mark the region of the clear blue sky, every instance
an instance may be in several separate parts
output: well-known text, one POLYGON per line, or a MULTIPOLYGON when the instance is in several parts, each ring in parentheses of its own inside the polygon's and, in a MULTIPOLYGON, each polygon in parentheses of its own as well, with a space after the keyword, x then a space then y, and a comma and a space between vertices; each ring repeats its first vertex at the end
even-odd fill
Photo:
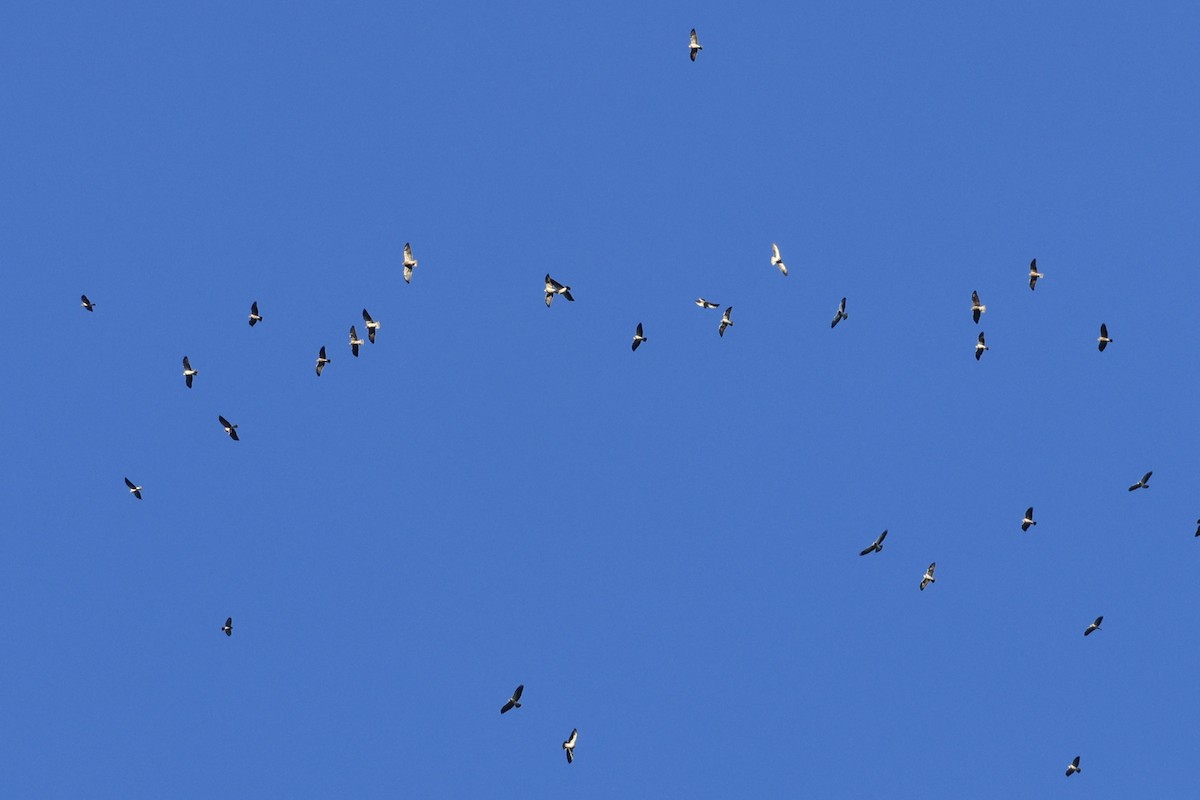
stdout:
POLYGON ((1195 797, 1195 740, 1200 487, 1196 432, 1200 80, 1195 58, 1198 8, 1102 2, 763 4, 229 3, 7 3, 0 12, 0 257, 5 340, 0 793, 14 797, 1156 797, 1195 797), (353 359, 345 337, 366 306, 382 323, 378 342, 353 359), (734 328, 717 338, 719 313, 692 304, 701 295, 734 307, 734 328), (576 302, 542 303, 545 272, 571 286, 576 302), (399 265, 406 240, 421 263, 408 286, 399 265), (497 713, 517 683, 526 684, 523 709, 497 713), (567 766, 559 744, 578 727, 576 763, 567 766), (887 527, 885 551, 861 559, 857 553, 887 527), (769 266, 770 243, 779 242, 791 276, 769 266), (970 320, 971 290, 989 306, 979 327, 970 320), (1026 266, 1035 256, 1046 278, 1030 293, 1026 266), (185 353, 200 373, 189 391, 179 371, 185 353), (705 49, 692 64, 686 42, 694 25, 705 49), (321 344, 333 360, 319 380, 312 371, 321 344), (240 425, 237 444, 221 433, 218 414, 240 425), (1032 504, 1040 524, 1023 535, 1019 519, 1032 504), (146 487, 139 503, 123 487, 125 475, 146 487), (842 295, 851 317, 828 327, 842 295), (1096 352, 1101 321, 1116 342, 1096 352), (930 560, 939 582, 916 589, 930 560), (1150 491, 1125 489, 1153 469, 1150 491), (630 353, 638 321, 650 341, 630 353), (972 358, 981 328, 992 350, 972 358), (246 326, 252 299, 266 319, 246 326), (1105 630, 1080 635, 1098 613, 1105 630), (1085 772, 1062 775, 1077 754, 1085 772))

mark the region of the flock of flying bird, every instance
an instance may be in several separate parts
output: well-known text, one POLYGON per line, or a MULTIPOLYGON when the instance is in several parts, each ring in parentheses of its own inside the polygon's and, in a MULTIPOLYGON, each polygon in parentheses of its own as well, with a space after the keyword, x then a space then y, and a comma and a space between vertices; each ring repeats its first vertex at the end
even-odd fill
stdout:
MULTIPOLYGON (((557 295, 570 302, 575 302, 570 287, 559 282, 546 273, 544 281, 545 303, 548 309, 557 295)), ((418 262, 413 256, 410 243, 404 243, 402 264, 404 281, 409 284, 418 262)), ((362 315, 367 334, 367 341, 374 345, 380 325, 364 307, 362 315)), ((521 699, 525 688, 523 684, 518 686, 500 710, 501 715, 522 707, 521 699)), ((778 244, 771 244, 770 263, 785 277, 789 274, 778 244)), ((973 321, 978 324, 987 308, 981 301, 977 290, 970 294, 973 321)), ((574 728, 562 745, 568 763, 572 763, 579 730, 574 728)), ((192 388, 194 379, 199 373, 185 355, 182 360, 183 374, 187 388, 192 388)), ((861 551, 860 556, 881 552, 889 531, 885 530, 867 547, 861 551)), ((349 344, 353 356, 358 357, 360 348, 366 343, 359 336, 354 324, 349 329, 349 344)), ((922 575, 918 588, 922 591, 935 582, 936 562, 932 562, 922 575)), ((732 327, 732 306, 727 306, 718 322, 718 335, 723 337, 727 328, 732 327)), ((696 30, 692 28, 689 43, 689 58, 694 62, 702 48, 696 30)), ((1032 291, 1044 276, 1038 269, 1036 257, 1029 264, 1029 286, 1032 291)), ((319 378, 325 367, 331 363, 324 346, 320 346, 314 371, 319 378)), ((234 441, 239 441, 237 426, 219 414, 218 419, 225 433, 234 441)), ((846 311, 847 299, 843 296, 831 323, 831 329, 849 317, 846 311)), ((1098 348, 1102 353, 1114 340, 1109 337, 1106 324, 1102 323, 1099 330, 1098 348)), ((647 341, 642 323, 638 321, 632 343, 633 352, 647 341)), ((980 360, 983 353, 989 350, 984 332, 980 330, 975 347, 975 359, 980 360)), ((251 305, 248 318, 249 326, 253 327, 264 319, 255 300, 251 305)), ((1021 530, 1026 531, 1037 524, 1032 506, 1027 509, 1021 522, 1021 530)), ((136 499, 141 500, 143 488, 125 476, 125 483, 129 491, 136 499)), ((1152 472, 1146 472, 1141 479, 1129 487, 1130 492, 1148 487, 1152 472)), ((1079 756, 1075 756, 1066 769, 1067 777, 1082 771, 1079 756)), ((1085 637, 1100 629, 1104 616, 1099 616, 1082 632, 1085 637)), ((700 297, 695 302, 698 307, 707 310, 720 308, 719 304, 700 297)), ((97 307, 86 295, 81 295, 81 306, 91 313, 97 307)), ((227 637, 233 634, 233 617, 228 617, 221 629, 227 637)), ((1200 538, 1200 518, 1195 535, 1200 538)))

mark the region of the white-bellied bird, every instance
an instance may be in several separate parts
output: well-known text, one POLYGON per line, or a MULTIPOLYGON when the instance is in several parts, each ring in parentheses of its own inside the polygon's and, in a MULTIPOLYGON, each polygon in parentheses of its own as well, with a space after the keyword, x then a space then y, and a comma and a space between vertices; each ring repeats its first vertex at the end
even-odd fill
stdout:
POLYGON ((1032 506, 1026 510, 1021 526, 1022 531, 1028 531, 1029 527, 1037 524, 1034 518, 1034 511, 1032 506))
POLYGON ((709 301, 702 297, 700 297, 695 301, 696 305, 703 309, 714 309, 719 307, 719 304, 714 302, 709 301))
POLYGON ((723 337, 726 328, 734 324, 731 320, 732 305, 731 307, 727 307, 719 324, 719 336, 723 337))
POLYGON ((95 304, 90 301, 86 294, 81 294, 81 306, 90 312, 94 311, 95 304))
POLYGON ((135 485, 128 477, 124 477, 124 481, 130 492, 137 499, 142 499, 142 495, 141 492, 143 487, 139 485, 135 485))
POLYGON ((990 348, 986 345, 984 332, 981 331, 978 335, 977 339, 977 343, 975 347, 975 357, 977 361, 981 359, 982 354, 990 348))
POLYGON ((1148 483, 1152 475, 1152 471, 1149 471, 1136 483, 1129 487, 1128 491, 1132 492, 1138 489, 1145 488, 1149 488, 1148 483))
POLYGON ((573 754, 576 744, 578 731, 574 728, 569 738, 563 742, 562 747, 565 751, 568 764, 573 763, 573 754))
POLYGON ((403 251, 403 275, 406 283, 410 283, 413 271, 418 265, 418 261, 413 256, 410 243, 405 243, 403 251))
POLYGON ((1029 285, 1031 290, 1035 289, 1038 280, 1045 276, 1037 270, 1037 259, 1035 258, 1031 260, 1029 270, 1029 285))
POLYGON ((331 363, 331 359, 326 356, 326 346, 321 346, 316 363, 316 375, 320 377, 325 366, 329 363, 331 363))
POLYGON ((190 389, 193 385, 193 379, 195 375, 198 375, 198 370, 193 369, 190 364, 188 357, 185 355, 182 360, 183 370, 183 374, 185 378, 185 385, 190 389))
POLYGON ((1113 342, 1113 341, 1108 335, 1106 324, 1102 323, 1100 327, 1100 335, 1098 338, 1098 349, 1101 353, 1106 349, 1107 345, 1113 342))
POLYGON ((693 28, 690 33, 689 52, 690 58, 693 63, 696 59, 698 52, 703 49, 699 42, 696 30, 693 28))
POLYGON ((831 324, 831 329, 836 327, 839 322, 848 318, 848 314, 846 312, 846 298, 843 297, 831 324))
POLYGON ((226 634, 227 637, 231 636, 233 627, 232 624, 232 617, 228 617, 224 625, 221 630, 226 634))
POLYGON ((239 440, 237 432, 238 426, 231 423, 222 416, 219 415, 219 421, 222 426, 231 439, 235 441, 239 440))
POLYGON ((1080 756, 1076 756, 1066 769, 1066 776, 1069 777, 1075 773, 1083 771, 1079 765, 1080 756))
POLYGON ((253 327, 256 323, 261 322, 263 318, 258 309, 257 301, 253 301, 251 307, 249 318, 249 326, 253 327))
POLYGON ((1083 634, 1085 637, 1089 635, 1093 632, 1101 629, 1101 624, 1103 620, 1104 616, 1099 616, 1089 625, 1088 625, 1083 634))
POLYGON ((359 354, 359 347, 366 342, 359 338, 354 325, 352 325, 349 334, 349 342, 352 352, 352 353, 357 358, 359 354))
POLYGON ((367 329, 369 343, 374 344, 376 339, 376 333, 380 326, 380 322, 372 318, 365 307, 362 311, 362 315, 367 329))
POLYGON ((770 261, 771 265, 778 269, 785 278, 788 274, 788 269, 781 256, 780 250, 777 244, 772 243, 772 253, 770 261))
POLYGON ((972 307, 973 319, 975 323, 979 323, 981 315, 986 311, 986 305, 981 304, 979 296, 977 291, 972 291, 972 307))
POLYGON ((643 328, 642 323, 638 322, 632 344, 632 350, 636 351, 642 342, 647 341, 647 339, 643 334, 643 328))
POLYGON ((923 576, 919 587, 922 592, 928 585, 936 582, 934 575, 934 573, 936 566, 936 562, 929 565, 923 576))
POLYGON ((573 297, 570 292, 570 287, 561 284, 554 280, 548 273, 545 277, 545 298, 546 306, 549 308, 555 295, 559 294, 564 296, 568 301, 573 302, 573 297))

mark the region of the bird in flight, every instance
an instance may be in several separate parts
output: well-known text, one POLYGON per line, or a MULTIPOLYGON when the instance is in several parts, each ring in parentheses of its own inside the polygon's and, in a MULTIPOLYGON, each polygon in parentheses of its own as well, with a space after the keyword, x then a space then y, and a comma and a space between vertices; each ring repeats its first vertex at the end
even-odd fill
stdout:
POLYGON ((936 562, 929 565, 923 576, 919 587, 922 592, 928 584, 936 582, 934 577, 934 573, 936 566, 936 562))
POLYGON ((374 345, 376 337, 376 333, 380 326, 379 322, 371 317, 366 309, 364 307, 362 314, 367 329, 368 339, 374 345))
POLYGON ((228 617, 222 630, 228 638, 232 633, 232 617, 228 617))
POLYGON ((860 552, 860 556, 864 556, 874 552, 880 552, 883 548, 883 542, 887 535, 888 531, 885 529, 869 547, 860 552))
POLYGON ((726 328, 734 324, 731 320, 730 315, 731 317, 732 306, 727 307, 719 324, 719 336, 723 337, 726 328))
POLYGON ((720 304, 709 301, 702 297, 700 297, 695 301, 696 305, 704 309, 711 309, 718 308, 720 304))
POLYGON ((1148 483, 1153 471, 1149 471, 1136 483, 1127 490, 1131 492, 1137 489, 1144 488, 1149 488, 1148 483))
POLYGON ((1198 519, 1197 522, 1197 530, 1195 534, 1195 537, 1200 537, 1200 519, 1198 519))
POLYGON ((358 357, 359 353, 359 347, 365 342, 358 337, 355 326, 352 324, 349 334, 349 342, 352 352, 355 357, 358 357))
POLYGON ((565 751, 568 764, 573 763, 573 752, 576 746, 578 730, 574 728, 569 738, 563 742, 562 747, 565 751))
POLYGON ((140 500, 142 497, 141 491, 143 487, 139 485, 136 485, 125 476, 124 481, 129 489, 130 493, 134 495, 134 497, 140 500))
POLYGON ((695 61, 699 51, 703 49, 699 43, 697 34, 695 29, 693 28, 690 34, 689 52, 691 61, 695 61))
POLYGON ((413 271, 418 266, 418 262, 413 256, 410 244, 406 243, 403 250, 403 275, 406 283, 410 283, 413 271))
POLYGON ((319 378, 326 364, 331 363, 331 359, 327 358, 325 346, 321 346, 316 363, 316 373, 319 378))
POLYGON ((1101 624, 1103 620, 1103 616, 1098 616, 1085 630, 1083 635, 1086 636, 1090 635, 1093 631, 1101 629, 1101 624))
POLYGON ((973 319, 975 323, 979 323, 981 315, 986 311, 986 305, 981 304, 977 291, 972 291, 972 307, 973 319))
POLYGON ((222 416, 219 415, 219 421, 222 426, 231 439, 235 441, 240 441, 236 430, 238 426, 232 424, 222 416))
POLYGON ((90 312, 94 311, 95 306, 84 293, 81 297, 81 306, 90 312))
POLYGON ((1033 507, 1029 507, 1026 512, 1021 525, 1022 531, 1027 531, 1031 525, 1035 525, 1037 524, 1033 517, 1033 507))
POLYGON ((977 361, 981 359, 983 352, 990 349, 985 342, 985 334, 981 331, 978 335, 977 343, 975 347, 975 357, 977 361))
POLYGON ((1107 345, 1113 341, 1108 335, 1106 324, 1102 323, 1100 327, 1100 335, 1098 338, 1098 348, 1101 353, 1106 349, 1107 345))
POLYGON ((198 370, 193 369, 190 364, 188 357, 185 355, 182 362, 186 386, 190 389, 193 385, 193 377, 198 374, 198 370))
POLYGON ((570 287, 561 284, 553 280, 548 273, 545 277, 545 301, 548 309, 551 305, 554 295, 559 294, 563 295, 568 301, 573 302, 573 298, 570 292, 570 287))
POLYGON ((848 315, 845 310, 846 308, 846 299, 844 296, 841 300, 839 307, 831 324, 831 329, 836 327, 839 322, 845 319, 848 319, 848 315))
POLYGON ((632 350, 636 351, 642 342, 647 341, 647 339, 643 334, 643 328, 642 323, 639 322, 636 329, 632 344, 632 350))
POLYGON ((1030 290, 1034 290, 1038 280, 1045 276, 1037 270, 1037 259, 1035 258, 1030 261, 1029 282, 1030 290))
POLYGON ((1066 770, 1066 776, 1069 777, 1074 773, 1083 771, 1079 765, 1080 756, 1076 756, 1066 770))
POLYGON ((772 247, 771 265, 777 267, 783 276, 788 276, 788 270, 786 265, 782 259, 778 245, 773 242, 772 247))
POLYGON ((263 318, 259 312, 258 308, 257 301, 253 301, 251 307, 249 318, 249 326, 253 327, 258 322, 262 321, 263 318))
POLYGON ((503 714, 514 708, 520 708, 521 706, 520 699, 524 688, 523 684, 517 687, 508 701, 501 708, 500 713, 503 714))

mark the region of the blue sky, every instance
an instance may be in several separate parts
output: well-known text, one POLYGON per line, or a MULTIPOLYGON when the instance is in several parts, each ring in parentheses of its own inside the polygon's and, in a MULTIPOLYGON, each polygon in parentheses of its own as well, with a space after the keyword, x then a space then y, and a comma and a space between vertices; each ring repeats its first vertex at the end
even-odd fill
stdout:
POLYGON ((358 3, 10 4, 0 11, 0 188, 6 478, 0 764, 11 796, 210 797, 903 797, 1188 797, 1196 709, 1197 493, 1195 330, 1199 91, 1193 48, 1200 9, 1103 3, 611 4, 358 3), (378 342, 353 359, 345 337, 365 306, 382 324, 378 342), (545 272, 571 286, 576 302, 542 303, 545 272), (734 327, 718 338, 719 311, 697 309, 699 295, 733 307, 734 327), (400 276, 404 241, 421 261, 410 286, 400 276), (518 682, 526 685, 523 709, 496 713, 518 682), (576 762, 568 767, 559 744, 578 727, 576 762), (770 243, 780 243, 790 276, 769 266, 770 243), (188 391, 179 370, 184 354, 201 373, 188 391), (1026 266, 1035 256, 1046 278, 1030 293, 1026 266), (970 319, 971 290, 989 306, 978 327, 970 319), (691 64, 686 41, 694 25, 705 49, 691 64), (221 433, 218 414, 240 424, 237 444, 221 433), (333 360, 319 380, 312 370, 322 344, 333 360), (887 527, 883 553, 857 554, 887 527), (1105 630, 1084 640, 1081 630, 1100 613, 1105 630), (139 503, 123 487, 125 475, 146 487, 139 503), (829 330, 840 297, 851 317, 829 330), (1101 321, 1116 342, 1096 352, 1101 321), (939 582, 916 590, 931 560, 939 582), (650 341, 629 352, 638 321, 650 341), (1152 469, 1150 491, 1125 490, 1152 469), (973 360, 979 329, 992 349, 973 360), (1039 526, 1019 531, 1030 504, 1039 526), (252 299, 265 321, 245 324, 252 299), (1077 754, 1085 772, 1062 775, 1077 754))

